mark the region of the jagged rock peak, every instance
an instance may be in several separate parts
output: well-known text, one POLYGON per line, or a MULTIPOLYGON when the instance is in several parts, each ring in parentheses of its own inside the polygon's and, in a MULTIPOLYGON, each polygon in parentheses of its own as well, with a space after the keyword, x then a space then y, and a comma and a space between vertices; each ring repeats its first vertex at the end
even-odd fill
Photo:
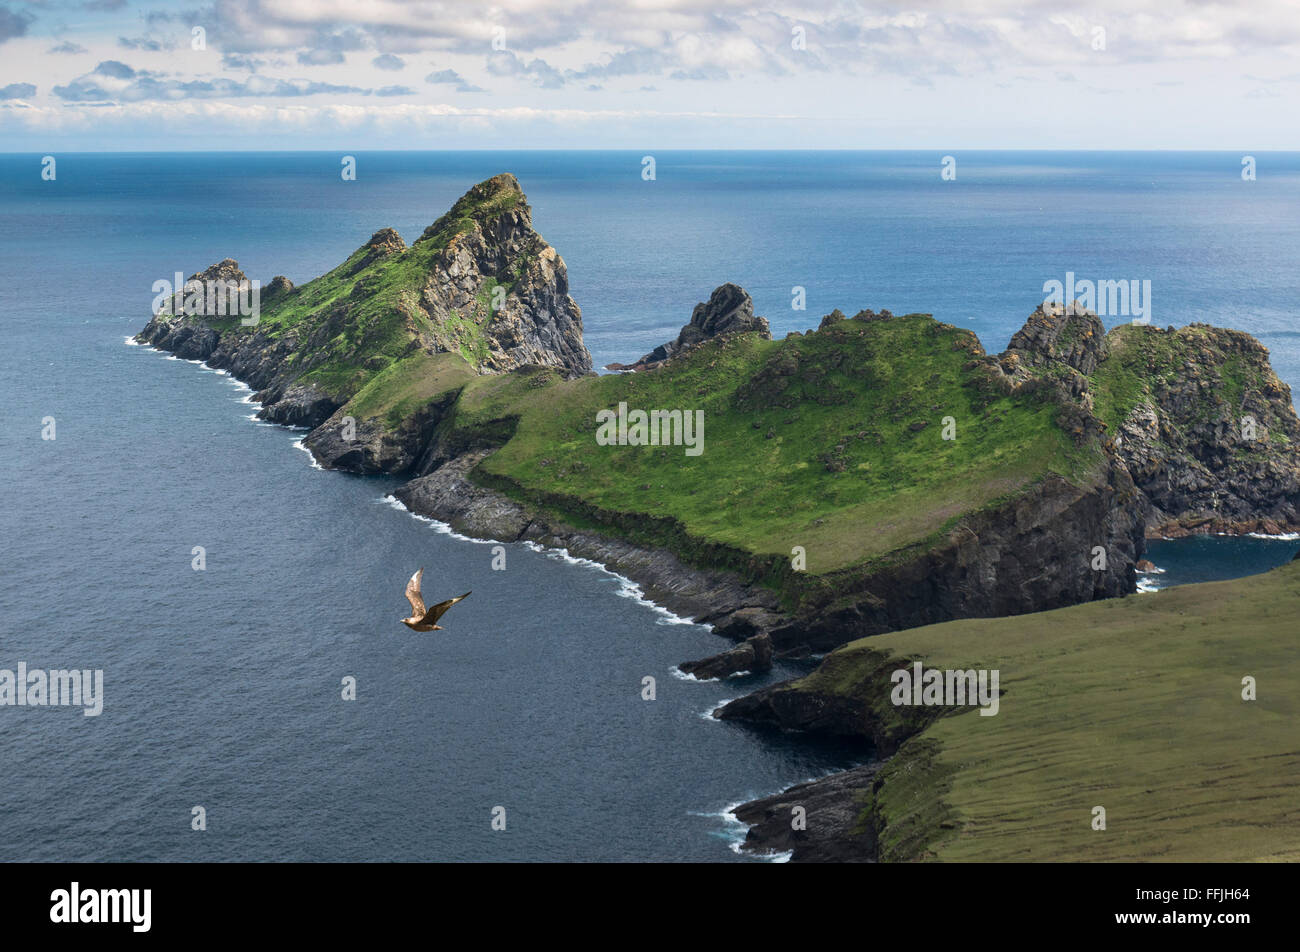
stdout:
POLYGON ((1061 362, 1086 375, 1091 375, 1108 353, 1105 327, 1095 313, 1072 302, 1068 307, 1053 301, 1039 305, 1009 343, 1008 352, 1018 351, 1027 362, 1036 365, 1052 361, 1061 362))
POLYGON ((448 211, 424 231, 416 244, 435 238, 444 237, 465 230, 472 222, 481 225, 505 213, 513 213, 519 223, 531 228, 531 212, 521 187, 515 176, 509 173, 500 173, 470 188, 448 211))
POLYGON ((771 339, 769 324, 765 318, 754 315, 752 299, 744 289, 729 281, 715 289, 707 302, 698 303, 693 310, 690 321, 684 326, 676 339, 659 346, 630 366, 615 364, 608 365, 607 369, 647 369, 712 338, 748 332, 758 332, 763 339, 771 339))
POLYGON ((766 339, 770 339, 770 331, 767 319, 754 315, 752 298, 744 289, 732 283, 725 283, 714 290, 708 301, 697 304, 693 311, 690 322, 684 326, 677 340, 678 347, 688 347, 705 339, 730 334, 757 331, 766 339))

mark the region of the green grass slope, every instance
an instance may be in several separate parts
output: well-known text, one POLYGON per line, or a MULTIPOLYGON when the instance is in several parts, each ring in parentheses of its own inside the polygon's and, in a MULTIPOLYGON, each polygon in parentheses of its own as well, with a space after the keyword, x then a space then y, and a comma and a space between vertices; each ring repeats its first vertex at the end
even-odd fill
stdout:
POLYGON ((980 352, 975 336, 922 314, 873 321, 847 320, 810 335, 775 342, 744 335, 707 342, 661 371, 580 379, 543 387, 477 379, 460 399, 455 426, 484 411, 482 394, 509 394, 496 413, 518 419, 512 439, 479 467, 482 478, 517 497, 574 514, 601 510, 649 520, 669 514, 690 539, 788 563, 794 545, 806 548, 808 574, 826 573, 878 558, 943 531, 964 514, 1014 495, 1052 472, 1081 481, 1100 458, 1096 446, 1078 448, 1055 421, 1059 408, 1040 394, 1008 396, 990 387, 971 361, 980 352), (682 446, 601 446, 595 439, 597 412, 624 402, 632 409, 704 411, 704 452, 689 457, 682 446), (956 440, 943 440, 943 418, 951 416, 956 424, 956 440))
POLYGON ((998 715, 984 718, 971 709, 939 718, 906 741, 882 771, 870 808, 881 825, 882 860, 1077 861, 1224 861, 1300 859, 1300 644, 1294 619, 1300 600, 1300 562, 1245 579, 1179 587, 1152 594, 1003 619, 957 621, 854 641, 828 656, 821 669, 794 686, 824 696, 854 694, 886 732, 904 730, 908 710, 889 702, 889 672, 915 659, 940 669, 999 669, 1002 694, 998 715), (1258 700, 1242 700, 1242 678, 1256 678, 1258 700), (1106 808, 1106 830, 1091 828, 1096 805, 1106 808))

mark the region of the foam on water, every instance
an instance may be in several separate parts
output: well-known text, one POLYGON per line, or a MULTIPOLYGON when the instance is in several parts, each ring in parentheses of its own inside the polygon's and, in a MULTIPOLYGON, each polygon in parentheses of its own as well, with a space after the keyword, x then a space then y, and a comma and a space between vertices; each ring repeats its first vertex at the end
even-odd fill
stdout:
POLYGON ((300 450, 308 455, 311 467, 316 470, 320 471, 324 471, 324 467, 320 465, 312 453, 310 449, 305 446, 305 438, 296 440, 292 445, 296 448, 300 450))
POLYGON ((408 515, 419 522, 429 525, 435 531, 448 536, 459 541, 482 545, 491 544, 504 544, 498 542, 470 537, 455 531, 448 523, 413 512, 394 496, 390 494, 375 501, 387 505, 408 515))
MULTIPOLYGON (((645 597, 643 589, 634 581, 611 570, 600 563, 589 559, 572 556, 566 549, 543 546, 530 540, 511 544, 519 545, 532 551, 573 566, 596 570, 616 581, 618 586, 615 594, 632 600, 657 614, 656 623, 666 625, 696 625, 693 620, 678 615, 645 597)), ((495 540, 488 540, 467 536, 454 530, 448 523, 413 512, 391 494, 380 500, 428 525, 436 531, 460 541, 478 544, 506 544, 495 540)), ((705 628, 712 630, 712 625, 699 625, 705 628)))
POLYGON ((743 846, 750 827, 736 817, 733 811, 748 801, 742 800, 727 805, 722 810, 705 812, 689 811, 689 815, 710 819, 721 820, 722 828, 713 834, 726 841, 730 851, 739 856, 756 861, 782 863, 787 862, 793 857, 793 851, 770 851, 764 852, 743 850, 743 846))
POLYGON ((681 671, 679 667, 674 664, 669 670, 672 677, 678 680, 703 684, 715 682, 719 679, 705 679, 699 678, 692 674, 681 671))
MULTIPOLYGON (((550 548, 528 540, 521 544, 550 558, 561 560, 572 565, 596 570, 616 580, 619 586, 616 594, 629 599, 655 612, 660 616, 657 620, 657 624, 692 625, 698 624, 691 619, 679 615, 645 597, 644 591, 638 583, 610 569, 596 561, 571 555, 565 548, 550 548)), ((700 626, 712 630, 713 625, 701 624, 700 626)))
POLYGON ((714 712, 724 707, 737 698, 727 698, 715 702, 708 708, 704 711, 698 714, 698 716, 707 720, 719 723, 719 719, 713 717, 714 712))

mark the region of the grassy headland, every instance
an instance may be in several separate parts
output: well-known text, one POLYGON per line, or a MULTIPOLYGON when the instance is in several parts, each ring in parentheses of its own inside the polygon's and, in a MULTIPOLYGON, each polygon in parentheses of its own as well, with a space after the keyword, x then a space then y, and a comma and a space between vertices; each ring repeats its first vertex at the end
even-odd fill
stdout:
POLYGON ((830 654, 816 672, 781 689, 805 694, 823 704, 848 703, 863 713, 863 730, 901 745, 864 796, 862 823, 876 824, 881 860, 1190 861, 1300 860, 1300 826, 1294 792, 1300 784, 1300 644, 1293 619, 1300 600, 1300 561, 1262 575, 1002 619, 956 621, 854 641, 830 654), (1002 695, 997 716, 982 717, 973 708, 936 718, 937 708, 894 707, 889 673, 919 659, 928 669, 999 669, 1002 695), (1258 700, 1242 700, 1242 678, 1255 678, 1258 700), (1092 810, 1099 805, 1106 810, 1106 830, 1094 830, 1092 810))

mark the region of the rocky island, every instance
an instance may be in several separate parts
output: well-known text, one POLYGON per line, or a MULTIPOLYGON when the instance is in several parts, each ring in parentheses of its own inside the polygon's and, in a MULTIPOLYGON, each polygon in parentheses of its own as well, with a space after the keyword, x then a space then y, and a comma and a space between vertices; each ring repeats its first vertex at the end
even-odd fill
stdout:
MULTIPOLYGON (((683 667, 703 678, 762 668, 773 658, 837 650, 811 678, 740 699, 720 713, 725 718, 859 736, 881 753, 934 743, 894 710, 872 719, 882 665, 896 664, 915 635, 983 619, 1025 615, 1131 594, 1149 535, 1300 530, 1300 421, 1262 346, 1247 334, 1196 324, 1177 329, 1124 324, 1107 332, 1096 315, 1071 305, 1039 305, 1001 354, 987 354, 974 334, 923 314, 834 311, 815 330, 774 340, 743 288, 725 283, 697 307, 679 336, 612 375, 594 375, 562 258, 532 228, 530 209, 515 177, 504 173, 473 187, 411 245, 383 228, 334 270, 299 287, 280 277, 268 284, 257 324, 164 308, 137 337, 141 342, 225 369, 254 388, 265 419, 310 428, 303 443, 325 468, 407 477, 396 495, 407 508, 477 537, 562 547, 640 582, 649 597, 739 643, 737 649, 683 667), (678 445, 604 445, 595 438, 598 413, 619 408, 703 413, 705 450, 691 457, 678 445)), ((864 800, 890 775, 886 764, 816 788, 831 817, 811 858, 908 858, 933 853, 933 829, 899 846, 887 811, 864 800)), ((789 797, 746 807, 742 817, 762 830, 789 797)), ((243 280, 234 260, 195 275, 196 280, 243 280)), ((949 769, 935 753, 925 769, 949 769)), ((1110 602, 1069 611, 1109 611, 1110 602)))

